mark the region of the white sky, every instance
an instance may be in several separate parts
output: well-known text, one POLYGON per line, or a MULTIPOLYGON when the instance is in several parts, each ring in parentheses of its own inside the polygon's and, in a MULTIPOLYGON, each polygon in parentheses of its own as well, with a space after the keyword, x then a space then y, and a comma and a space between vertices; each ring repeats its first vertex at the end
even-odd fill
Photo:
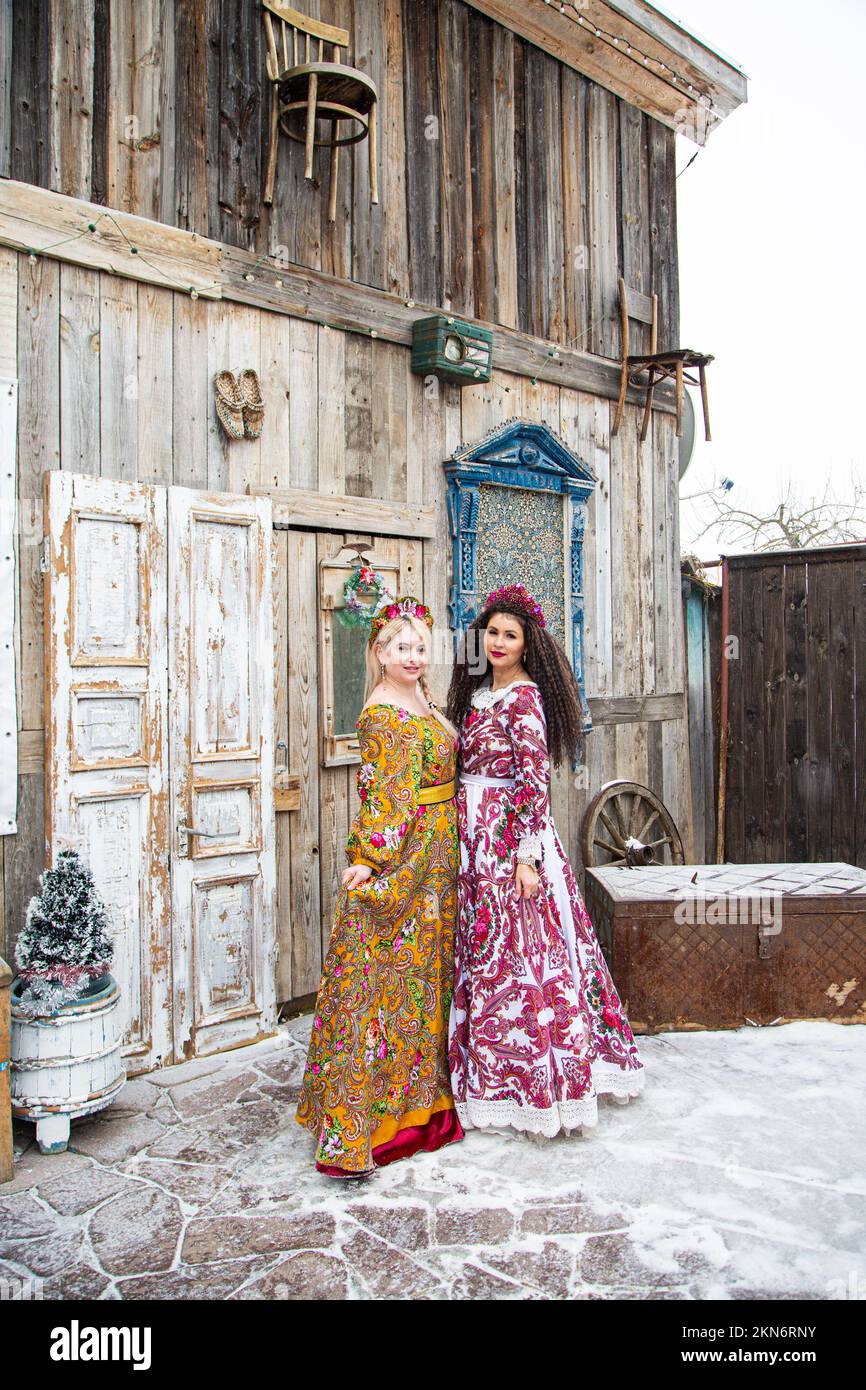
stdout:
MULTIPOLYGON (((864 158, 862 58, 866 34, 866 0, 825 0, 819 5, 789 0, 662 0, 664 10, 745 71, 749 80, 748 100, 720 125, 677 184, 681 297, 681 344, 716 356, 707 373, 713 442, 704 444, 698 393, 692 393, 698 416, 696 449, 680 490, 684 498, 726 476, 735 482, 729 497, 768 511, 782 499, 788 479, 805 501, 820 493, 829 474, 837 497, 850 496, 852 475, 866 481, 861 424, 866 387, 859 370, 866 305, 864 158)), ((692 549, 698 504, 685 502, 681 511, 682 550, 692 549)), ((681 172, 698 147, 678 136, 677 167, 681 172)), ((710 536, 696 546, 701 559, 717 557, 720 545, 710 536)), ((728 543, 721 546, 730 553, 749 548, 728 543)))

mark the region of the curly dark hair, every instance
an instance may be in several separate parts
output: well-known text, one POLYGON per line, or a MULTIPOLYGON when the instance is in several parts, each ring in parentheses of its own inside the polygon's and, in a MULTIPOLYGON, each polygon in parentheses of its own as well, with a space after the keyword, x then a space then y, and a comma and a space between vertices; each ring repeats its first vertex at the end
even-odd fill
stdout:
POLYGON ((559 643, 532 617, 512 603, 504 601, 497 606, 485 610, 475 618, 461 638, 449 688, 447 711, 448 718, 458 727, 469 710, 472 696, 488 673, 482 638, 478 638, 478 670, 470 670, 469 652, 475 652, 469 634, 483 631, 496 614, 514 616, 522 626, 525 644, 522 660, 529 677, 538 685, 546 715, 548 750, 552 764, 557 767, 567 758, 577 756, 583 761, 585 750, 585 738, 579 689, 566 655, 559 643))

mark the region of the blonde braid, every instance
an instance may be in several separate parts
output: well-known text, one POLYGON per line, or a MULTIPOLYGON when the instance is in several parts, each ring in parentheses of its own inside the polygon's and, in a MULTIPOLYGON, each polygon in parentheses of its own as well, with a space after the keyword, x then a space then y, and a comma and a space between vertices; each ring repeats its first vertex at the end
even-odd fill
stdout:
POLYGON ((418 682, 421 688, 423 694, 434 715, 440 724, 457 740, 457 731, 444 714, 433 701, 431 688, 425 676, 422 674, 419 678, 418 682))

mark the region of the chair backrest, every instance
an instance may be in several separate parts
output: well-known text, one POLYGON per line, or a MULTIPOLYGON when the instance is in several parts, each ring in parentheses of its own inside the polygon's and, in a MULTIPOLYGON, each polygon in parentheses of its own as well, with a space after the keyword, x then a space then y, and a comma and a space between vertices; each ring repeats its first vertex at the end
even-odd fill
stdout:
POLYGON ((263 14, 267 38, 266 66, 269 79, 274 81, 289 68, 307 63, 327 61, 324 47, 327 43, 333 46, 332 62, 340 62, 340 48, 347 49, 349 42, 349 32, 306 16, 278 0, 262 0, 263 14))
POLYGON ((632 287, 627 287, 621 276, 619 282, 623 345, 623 357, 628 356, 628 342, 629 338, 628 325, 629 318, 650 326, 651 345, 650 352, 655 354, 658 350, 658 296, 654 292, 650 297, 632 287))

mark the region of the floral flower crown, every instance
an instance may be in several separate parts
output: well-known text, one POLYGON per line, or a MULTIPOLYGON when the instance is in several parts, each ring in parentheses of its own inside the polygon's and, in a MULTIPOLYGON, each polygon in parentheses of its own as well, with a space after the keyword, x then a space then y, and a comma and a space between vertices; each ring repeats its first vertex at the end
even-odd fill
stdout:
POLYGON ((512 584, 503 586, 489 594, 484 606, 485 611, 493 609, 500 603, 505 602, 525 613, 536 621, 540 627, 546 628, 546 621, 541 606, 534 596, 530 594, 522 584, 512 584))
POLYGON ((369 643, 373 643, 384 626, 392 620, 402 617, 414 617, 422 620, 431 630, 433 625, 433 617, 429 608, 419 600, 411 595, 388 601, 378 609, 372 619, 369 643))

